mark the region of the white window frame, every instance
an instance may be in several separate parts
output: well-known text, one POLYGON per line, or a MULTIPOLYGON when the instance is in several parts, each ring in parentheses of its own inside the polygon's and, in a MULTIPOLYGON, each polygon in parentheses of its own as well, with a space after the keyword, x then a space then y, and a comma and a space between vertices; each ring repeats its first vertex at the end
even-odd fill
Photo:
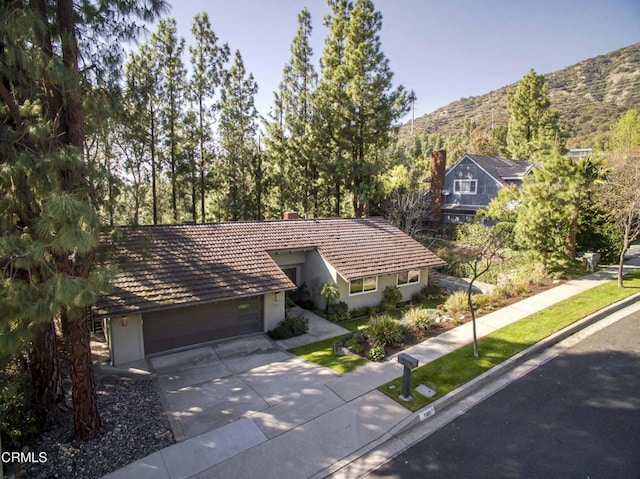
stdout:
POLYGON ((356 280, 349 282, 349 296, 351 296, 369 293, 377 291, 378 287, 378 276, 367 276, 369 277, 359 278, 356 280), (352 283, 355 281, 362 281, 362 289, 359 291, 352 292, 352 283), (376 280, 375 281, 375 286, 373 289, 369 289, 365 290, 365 282, 372 279, 376 280))
POLYGON ((477 179, 455 179, 454 182, 454 193, 469 195, 477 195, 477 179), (463 185, 466 185, 466 188, 463 188, 463 185), (473 184, 473 192, 471 187, 473 184))
POLYGON ((421 281, 421 272, 418 268, 417 270, 411 270, 403 271, 402 273, 398 273, 396 276, 396 286, 401 287, 415 284, 419 284, 421 281), (407 281, 405 282, 401 282, 400 279, 400 274, 405 274, 406 272, 407 277, 407 281), (410 281, 411 277, 411 273, 417 273, 417 280, 413 281, 410 281))

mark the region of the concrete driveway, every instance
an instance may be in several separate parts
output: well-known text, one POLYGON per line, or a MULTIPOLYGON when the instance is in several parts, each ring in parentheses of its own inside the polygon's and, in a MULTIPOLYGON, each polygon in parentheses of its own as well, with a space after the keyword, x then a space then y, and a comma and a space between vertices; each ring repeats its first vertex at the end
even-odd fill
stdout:
MULTIPOLYGON (((260 412, 279 406, 284 407, 288 401, 304 398, 306 404, 322 403, 324 407, 334 407, 343 402, 337 397, 326 397, 332 393, 322 385, 340 376, 334 371, 302 360, 280 349, 273 341, 260 333, 165 355, 150 359, 163 405, 167 411, 177 442, 223 426, 244 417, 250 416, 268 436, 278 434, 280 428, 288 428, 286 423, 271 421, 272 415, 260 412)), ((301 419, 292 417, 290 422, 295 423, 301 419)))

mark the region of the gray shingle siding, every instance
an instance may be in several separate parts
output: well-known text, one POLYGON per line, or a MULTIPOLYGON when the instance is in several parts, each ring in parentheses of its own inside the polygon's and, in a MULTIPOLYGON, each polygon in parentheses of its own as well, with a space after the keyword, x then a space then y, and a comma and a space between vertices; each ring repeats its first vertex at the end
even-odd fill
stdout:
POLYGON ((445 177, 445 190, 451 192, 445 197, 443 208, 449 208, 460 205, 464 205, 480 207, 485 207, 495 197, 502 186, 497 180, 489 175, 474 162, 466 157, 454 167, 448 171, 445 177), (476 180, 476 194, 455 193, 455 180, 476 180))
POLYGON ((517 188, 521 188, 524 177, 530 173, 534 165, 526 161, 489 157, 478 155, 465 155, 460 161, 446 172, 444 187, 445 194, 442 209, 442 222, 447 223, 461 223, 471 221, 474 217, 476 211, 487 207, 490 202, 496 197, 500 189, 509 184, 514 184, 517 188), (469 185, 460 185, 469 187, 474 191, 456 191, 456 180, 470 180, 474 182, 473 186, 469 185))

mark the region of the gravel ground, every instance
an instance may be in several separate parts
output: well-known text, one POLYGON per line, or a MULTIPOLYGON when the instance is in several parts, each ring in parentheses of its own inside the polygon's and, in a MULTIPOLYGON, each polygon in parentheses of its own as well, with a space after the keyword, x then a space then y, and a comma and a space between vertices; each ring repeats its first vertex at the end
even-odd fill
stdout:
MULTIPOLYGON (((88 478, 98 478, 143 457, 175 443, 174 437, 154 386, 153 381, 105 376, 97 376, 96 381, 98 404, 103 426, 100 436, 87 442, 78 442, 73 439, 74 430, 72 412, 68 414, 63 424, 41 435, 28 450, 36 453, 47 452, 47 462, 21 465, 20 469, 13 469, 6 471, 7 477, 43 479, 56 478, 73 479, 88 478)), ((65 380, 65 389, 70 397, 71 384, 65 380)))

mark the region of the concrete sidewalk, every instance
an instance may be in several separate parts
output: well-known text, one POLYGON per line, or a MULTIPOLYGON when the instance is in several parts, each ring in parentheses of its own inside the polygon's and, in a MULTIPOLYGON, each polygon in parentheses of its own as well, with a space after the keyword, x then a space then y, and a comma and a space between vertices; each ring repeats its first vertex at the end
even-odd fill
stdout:
MULTIPOLYGON (((402 375, 402 368, 393 357, 386 363, 371 363, 322 384, 316 384, 312 391, 289 394, 267 408, 159 451, 114 472, 105 477, 110 479, 133 478, 215 478, 220 477, 239 478, 259 476, 263 479, 325 477, 379 445, 392 431, 415 420, 417 416, 375 389, 381 385, 402 375)), ((598 272, 566 283, 482 317, 478 319, 478 335, 481 337, 558 302, 599 285, 615 277, 616 268, 604 268, 598 272)), ((405 350, 423 365, 471 342, 471 324, 468 323, 405 350)), ((628 265, 629 270, 640 265, 639 258, 634 258, 628 265)))

